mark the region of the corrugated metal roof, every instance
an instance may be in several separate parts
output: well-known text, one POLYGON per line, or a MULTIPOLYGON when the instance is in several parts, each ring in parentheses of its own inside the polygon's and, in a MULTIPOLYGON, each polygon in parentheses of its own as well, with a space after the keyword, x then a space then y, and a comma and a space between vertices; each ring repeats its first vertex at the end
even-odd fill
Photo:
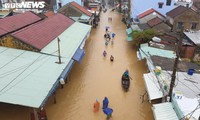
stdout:
MULTIPOLYGON (((22 14, 19 14, 12 16, 1 19, 0 20, 0 29, 4 30, 5 31, 7 32, 5 33, 11 32, 24 27, 33 23, 42 19, 43 18, 41 18, 33 13, 31 12, 26 12, 22 14)), ((0 32, 0 36, 5 34, 4 32, 0 32)))
MULTIPOLYGON (((77 49, 80 45, 87 37, 91 29, 91 26, 83 24, 76 22, 71 27, 67 29, 59 36, 60 40, 61 56, 62 64, 57 64, 58 60, 58 57, 50 55, 42 54, 34 52, 27 51, 2 47, 0 47, 0 59, 2 60, 0 63, 0 79, 1 77, 0 84, 0 102, 8 103, 37 108, 41 105, 53 87, 54 83, 56 82, 63 70, 68 64, 72 58, 77 49)), ((57 51, 57 39, 55 39, 41 51, 43 52, 57 55, 59 54, 54 52, 57 51)))
POLYGON ((57 37, 64 31, 74 23, 74 21, 67 17, 59 13, 55 15, 40 22, 29 27, 18 31, 11 35, 26 43, 40 50, 43 48, 53 40, 57 37))
POLYGON ((158 83, 158 81, 156 77, 153 73, 146 73, 148 74, 143 74, 144 79, 146 88, 148 94, 149 100, 151 100, 158 99, 163 97, 163 94, 160 87, 158 83))
MULTIPOLYGON (((74 54, 76 51, 78 47, 86 36, 90 31, 92 26, 84 24, 77 22, 76 22, 72 25, 59 36, 60 42, 60 52, 62 57, 71 58, 74 54), (66 46, 67 43, 67 48, 66 46)), ((54 52, 58 50, 57 43, 57 38, 56 38, 49 44, 44 48, 40 52, 52 54, 53 53, 55 54, 53 55, 58 55, 58 53, 54 53, 54 52)))
POLYGON ((148 46, 148 43, 144 43, 146 44, 141 44, 140 51, 140 52, 142 59, 143 59, 150 56, 151 55, 152 57, 152 55, 164 57, 169 58, 176 58, 176 53, 175 55, 174 51, 172 51, 161 49, 156 48, 148 46))
POLYGON ((185 11, 189 9, 189 8, 183 6, 180 6, 176 7, 177 8, 170 10, 172 11, 167 12, 166 15, 172 17, 173 18, 177 16, 178 15, 179 15, 185 11))
POLYGON ((154 104, 152 108, 154 115, 155 120, 179 120, 176 114, 176 113, 173 108, 171 103, 169 102, 165 102, 167 103, 154 104))
POLYGON ((74 6, 84 13, 85 14, 91 17, 92 15, 92 14, 80 5, 77 3, 73 1, 69 3, 74 6))
POLYGON ((200 31, 196 31, 194 32, 184 32, 185 35, 193 42, 195 43, 193 44, 200 45, 200 31))
POLYGON ((162 22, 164 22, 158 17, 156 17, 152 19, 147 22, 147 24, 151 27, 153 27, 161 23, 162 22))
POLYGON ((8 32, 0 28, 0 36, 6 34, 8 32))
POLYGON ((0 62, 0 79, 1 77, 0 84, 0 102, 8 103, 37 108, 39 108, 41 104, 46 97, 49 92, 52 88, 54 83, 55 83, 62 72, 70 60, 71 59, 62 58, 66 60, 63 64, 59 64, 55 63, 59 59, 57 57, 38 53, 16 49, 0 47, 0 58, 3 62, 0 62))

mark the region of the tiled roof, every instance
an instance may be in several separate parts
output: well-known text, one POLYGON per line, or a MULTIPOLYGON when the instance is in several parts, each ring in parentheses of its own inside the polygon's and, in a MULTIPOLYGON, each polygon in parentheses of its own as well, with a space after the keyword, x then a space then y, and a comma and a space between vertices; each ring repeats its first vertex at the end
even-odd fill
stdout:
POLYGON ((12 32, 19 29, 31 24, 36 22, 42 19, 43 18, 41 18, 35 14, 31 12, 26 12, 22 14, 13 15, 15 16, 6 17, 2 19, 0 19, 0 29, 1 29, 5 32, 3 32, 0 30, 0 36, 10 32, 12 32))
POLYGON ((74 21, 67 17, 59 13, 57 13, 57 14, 44 20, 40 22, 30 26, 24 29, 17 31, 11 35, 26 43, 40 50, 50 43, 53 40, 60 35, 60 34, 74 23, 74 21))
POLYGON ((54 12, 53 11, 49 11, 43 14, 46 15, 44 16, 50 17, 54 16, 54 12))
POLYGON ((155 12, 160 15, 164 17, 162 14, 152 8, 138 15, 139 20, 140 19, 154 12, 155 12))
POLYGON ((150 28, 148 24, 146 23, 142 24, 138 24, 138 27, 142 30, 149 29, 150 28))
POLYGON ((174 9, 166 13, 166 15, 173 18, 187 10, 188 10, 188 8, 183 6, 179 6, 174 9))
POLYGON ((91 17, 93 15, 88 11, 86 11, 88 10, 82 7, 82 6, 77 3, 73 1, 74 2, 69 3, 74 6, 84 13, 85 14, 91 17))
POLYGON ((155 26, 161 23, 163 21, 158 17, 156 17, 152 19, 147 22, 147 24, 151 27, 155 26))

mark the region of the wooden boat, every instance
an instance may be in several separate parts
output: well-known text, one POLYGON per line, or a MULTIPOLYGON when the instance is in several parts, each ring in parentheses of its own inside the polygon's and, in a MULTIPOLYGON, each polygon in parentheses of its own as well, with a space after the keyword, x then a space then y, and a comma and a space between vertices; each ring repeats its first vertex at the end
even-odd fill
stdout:
MULTIPOLYGON (((122 76, 121 80, 122 86, 126 92, 127 91, 128 91, 130 84, 130 79, 128 74, 126 73, 125 72, 122 76), (127 75, 126 76, 126 74, 127 74, 127 75)), ((127 72, 128 72, 128 71, 127 70, 127 72)))

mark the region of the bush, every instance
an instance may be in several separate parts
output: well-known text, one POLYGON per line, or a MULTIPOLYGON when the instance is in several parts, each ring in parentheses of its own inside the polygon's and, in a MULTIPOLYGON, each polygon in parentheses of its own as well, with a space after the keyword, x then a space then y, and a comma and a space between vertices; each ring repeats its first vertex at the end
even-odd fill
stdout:
POLYGON ((134 44, 138 47, 139 47, 141 43, 146 43, 150 41, 153 37, 157 35, 157 32, 155 30, 151 29, 146 29, 148 30, 140 31, 136 31, 136 30, 132 32, 133 40, 134 40, 134 44))

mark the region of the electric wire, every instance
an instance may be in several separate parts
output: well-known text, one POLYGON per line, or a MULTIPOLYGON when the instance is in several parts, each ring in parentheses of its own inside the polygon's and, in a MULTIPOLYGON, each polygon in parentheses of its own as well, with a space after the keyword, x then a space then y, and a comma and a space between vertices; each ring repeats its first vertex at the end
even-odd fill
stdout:
MULTIPOLYGON (((2 78, 15 72, 19 72, 17 71, 19 70, 31 64, 32 63, 28 63, 28 64, 23 65, 9 71, 7 71, 3 73, 0 74, 0 78, 2 78)), ((58 51, 55 51, 50 54, 42 53, 40 54, 43 54, 52 56, 56 56, 52 54, 58 51)), ((42 60, 42 59, 41 58, 41 60, 42 60)), ((38 61, 39 63, 39 60, 38 61)), ((8 64, 7 63, 7 65, 8 65, 8 64)))
MULTIPOLYGON (((35 71, 40 68, 42 65, 39 66, 39 67, 36 68, 27 75, 25 77, 13 85, 13 86, 10 86, 11 87, 3 91, 2 93, 0 93, 0 95, 2 95, 23 81, 24 80, 29 76, 35 71)), ((52 56, 45 56, 44 59, 47 59, 47 60, 43 60, 43 63, 45 63, 46 61, 49 60, 50 57, 52 56), (48 58, 48 59, 47 58, 48 58)), ((30 66, 29 66, 30 67, 30 66)), ((1 91, 0 92, 1 92, 1 91)))
MULTIPOLYGON (((0 90, 0 95, 2 95, 2 91, 5 89, 12 83, 21 75, 31 66, 35 63, 39 61, 37 60, 42 60, 42 59, 38 59, 44 54, 40 54, 42 55, 38 55, 40 56, 31 63, 19 74, 14 78, 5 86, 0 90)), ((44 56, 43 60, 44 58, 48 57, 51 57, 49 56, 44 56)), ((13 85, 12 87, 14 87, 13 85)), ((55 52, 56 52, 56 51, 55 50, 55 52)), ((39 67, 38 66, 38 68, 39 68, 39 67)), ((29 73, 29 75, 30 75, 30 74, 29 73)), ((17 84, 16 83, 16 85, 17 85, 17 84)), ((7 91, 8 91, 8 90, 7 89, 7 91)), ((5 93, 5 92, 4 91, 4 93, 5 93)))

